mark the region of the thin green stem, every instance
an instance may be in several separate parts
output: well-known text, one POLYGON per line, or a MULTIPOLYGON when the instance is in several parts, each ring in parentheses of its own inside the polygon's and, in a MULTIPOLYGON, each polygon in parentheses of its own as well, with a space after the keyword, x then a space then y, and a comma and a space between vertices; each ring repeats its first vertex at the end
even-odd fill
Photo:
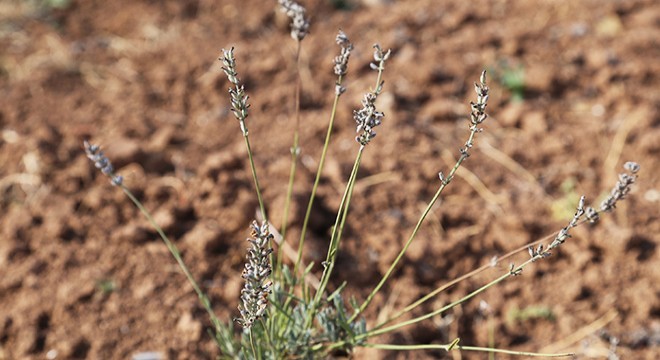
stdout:
POLYGON ((475 83, 475 87, 477 94, 477 103, 471 103, 470 126, 470 134, 464 146, 460 149, 461 154, 454 166, 446 177, 440 173, 441 184, 437 191, 421 215, 411 235, 379 283, 372 291, 367 298, 355 313, 350 317, 349 322, 353 321, 364 311, 392 274, 408 249, 418 232, 422 224, 436 202, 442 192, 452 180, 456 172, 462 163, 466 160, 469 155, 469 150, 473 146, 475 134, 482 130, 477 126, 482 123, 487 117, 485 110, 487 104, 488 94, 488 88, 486 85, 486 74, 484 70, 480 78, 480 84, 475 83))
POLYGON ((253 354, 253 359, 258 359, 257 353, 255 345, 253 335, 251 327, 248 331, 249 333, 249 338, 251 347, 253 354))
POLYGON ((340 208, 337 214, 331 237, 329 248, 324 266, 324 271, 321 279, 319 288, 316 293, 315 302, 317 302, 322 296, 328 283, 331 274, 334 268, 335 262, 339 247, 339 241, 341 236, 342 222, 345 221, 345 215, 348 210, 348 206, 350 202, 350 198, 352 194, 353 185, 356 180, 358 171, 360 164, 362 155, 365 147, 361 146, 356 157, 352 171, 345 191, 340 204, 340 208))
MULTIPOLYGON (((275 278, 281 279, 281 275, 283 260, 283 254, 284 244, 286 240, 286 235, 291 201, 293 197, 293 191, 298 160, 300 154, 299 143, 300 119, 300 103, 302 83, 300 72, 300 60, 301 42, 299 39, 297 46, 295 57, 296 69, 296 84, 294 97, 296 101, 294 105, 295 109, 296 124, 294 134, 293 144, 291 148, 291 164, 286 198, 283 213, 283 218, 281 226, 281 234, 282 238, 281 243, 278 248, 277 259, 277 264, 275 268, 275 278)), ((298 274, 298 267, 301 254, 301 248, 299 248, 298 255, 292 275, 295 279, 298 274)), ((288 309, 293 297, 288 297, 284 304, 284 309, 288 309)), ((292 293, 296 285, 296 280, 290 286, 290 292, 292 293)))
MULTIPOLYGON (((361 144, 348 182, 338 211, 331 238, 326 260, 324 264, 324 270, 314 299, 310 307, 313 310, 307 318, 308 327, 311 323, 312 316, 320 305, 321 299, 324 293, 335 265, 337 255, 341 238, 349 207, 362 155, 364 151, 367 142, 361 144)), ((373 102, 376 98, 381 92, 383 83, 382 78, 384 70, 384 64, 390 53, 383 54, 378 45, 375 45, 377 53, 380 52, 380 57, 377 69, 378 72, 374 89, 370 92, 374 97, 373 102)), ((353 316, 348 322, 352 322, 354 318, 353 316)))
MULTIPOLYGON (((361 145, 360 147, 343 197, 340 206, 333 229, 329 248, 319 288, 316 293, 313 307, 318 306, 327 285, 332 272, 333 271, 341 237, 346 219, 348 210, 362 155, 366 145, 361 145)), ((378 72, 374 89, 370 92, 377 96, 382 90, 382 79, 386 57, 381 59, 377 68, 378 72)), ((355 319, 350 318, 349 323, 355 319)))
POLYGON ((501 276, 461 298, 441 308, 426 314, 395 325, 379 329, 375 329, 366 333, 356 336, 357 340, 387 333, 398 329, 436 316, 452 308, 469 300, 477 295, 498 284, 508 278, 515 275, 519 274, 526 265, 543 257, 539 255, 530 259, 501 276))
POLYGON ((221 58, 224 67, 222 68, 230 82, 234 85, 233 89, 229 89, 231 100, 232 111, 239 122, 241 131, 244 137, 250 164, 253 178, 260 207, 262 217, 264 222, 268 221, 263 200, 258 180, 252 152, 248 135, 248 130, 246 124, 246 120, 248 116, 248 109, 250 105, 247 103, 248 97, 245 93, 244 88, 240 83, 236 69, 236 64, 232 46, 230 50, 223 50, 223 55, 221 58))
POLYGON ((388 344, 374 344, 368 343, 363 346, 383 350, 401 350, 405 351, 414 350, 443 350, 448 351, 453 350, 497 353, 521 356, 540 357, 566 357, 573 356, 575 355, 572 353, 550 354, 518 351, 485 347, 463 346, 458 345, 449 350, 450 344, 445 345, 435 344, 402 345, 388 344))
MULTIPOLYGON (((355 320, 364 310, 370 303, 392 274, 399 263, 407 251, 418 232, 422 224, 440 196, 453 177, 455 173, 467 156, 463 154, 459 158, 457 162, 452 169, 446 179, 448 180, 442 182, 440 186, 418 220, 409 238, 379 283, 372 291, 357 311, 353 314, 349 320, 350 323, 355 320)), ((472 141, 476 131, 472 131, 468 141, 472 141)))
MULTIPOLYGON (((490 348, 494 348, 495 346, 495 326, 491 315, 488 315, 487 324, 488 340, 488 344, 490 348)), ((489 354, 489 360, 495 360, 495 355, 492 351, 489 354)))
MULTIPOLYGON (((436 295, 460 282, 472 277, 488 269, 493 267, 493 263, 488 263, 457 278, 437 288, 393 315, 374 327, 375 329, 379 328, 395 320, 405 314, 411 311, 432 298, 436 295)), ((555 236, 555 234, 551 234, 511 251, 503 256, 497 258, 497 262, 500 262, 524 250, 527 250, 529 246, 534 246, 555 236)))
POLYGON ((263 199, 261 192, 261 187, 260 187, 255 165, 248 134, 244 132, 244 137, 248 155, 250 165, 253 179, 255 185, 255 189, 260 207, 260 211, 264 222, 267 222, 268 220, 263 199))
MULTIPOLYGON (((349 209, 360 163, 362 154, 365 147, 361 146, 357 156, 355 166, 352 172, 352 176, 349 180, 347 190, 348 195, 342 212, 341 213, 341 219, 338 226, 336 222, 335 224, 333 234, 334 244, 331 239, 331 251, 329 251, 326 262, 327 268, 326 266, 327 273, 324 271, 320 286, 315 299, 319 300, 326 288, 330 277, 334 268, 344 227, 349 209)), ((339 221, 339 215, 337 219, 339 221)))
POLYGON ((356 336, 354 340, 359 340, 387 333, 408 325, 414 324, 440 314, 447 310, 465 302, 510 277, 521 274, 524 268, 531 263, 547 257, 551 255, 551 251, 563 244, 570 236, 569 230, 585 222, 581 218, 585 213, 584 207, 585 197, 581 196, 576 212, 569 224, 557 233, 556 237, 547 247, 540 245, 535 249, 531 247, 529 249, 530 258, 517 267, 512 264, 508 272, 465 296, 441 308, 426 314, 392 326, 374 329, 366 333, 356 336))
POLYGON ((540 357, 548 357, 552 358, 557 357, 572 357, 576 355, 573 353, 563 353, 555 354, 543 353, 539 353, 501 349, 483 347, 467 346, 462 346, 458 345, 455 349, 463 351, 473 351, 493 353, 497 353, 515 355, 521 356, 540 357))
MULTIPOLYGON (((244 131, 244 137, 246 146, 253 179, 262 217, 264 222, 268 223, 267 213, 266 212, 264 202, 262 196, 255 166, 252 152, 249 140, 248 133, 244 131)), ((270 257, 270 263, 273 264, 275 257, 272 252, 269 257, 270 257)), ((273 242, 272 237, 269 244, 269 248, 273 248, 273 242)))
POLYGON ((339 245, 338 240, 338 234, 343 213, 348 210, 346 205, 351 194, 352 185, 355 181, 363 152, 365 147, 361 145, 357 155, 345 190, 340 203, 332 233, 326 260, 323 264, 324 268, 319 287, 316 292, 314 299, 310 305, 306 322, 306 328, 310 328, 315 313, 319 306, 321 299, 329 280, 330 275, 334 267, 334 264, 339 245))
POLYGON ((282 243, 278 249, 276 269, 276 275, 278 275, 281 270, 282 259, 283 255, 283 246, 286 236, 290 205, 293 195, 293 191, 296 171, 298 160, 300 154, 299 143, 300 121, 300 108, 301 86, 302 88, 300 73, 300 61, 301 41, 297 41, 297 48, 295 58, 296 68, 295 101, 294 105, 295 111, 296 124, 294 134, 293 144, 291 148, 291 165, 284 207, 283 218, 281 226, 282 243))
POLYGON ((265 337, 267 342, 271 348, 274 353, 275 351, 275 346, 271 339, 269 331, 269 329, 263 319, 263 318, 264 317, 260 318, 260 322, 262 325, 265 337))
MULTIPOLYGON (((336 91, 333 103, 330 119, 327 130, 324 144, 319 162, 315 179, 303 222, 300 238, 298 245, 298 252, 293 274, 297 274, 302 258, 305 239, 306 238, 307 228, 311 214, 311 212, 324 165, 333 129, 338 104, 341 93, 336 91)), ((343 76, 339 75, 336 85, 341 87, 343 76)))
POLYGON ((200 302, 207 312, 212 323, 216 334, 223 338, 227 338, 227 334, 225 334, 219 320, 213 311, 208 297, 202 290, 184 262, 177 247, 170 240, 161 228, 153 218, 150 213, 142 204, 125 185, 121 184, 121 188, 127 196, 147 219, 151 225, 158 233, 172 255, 197 294, 200 300, 200 302))
MULTIPOLYGON (((273 301, 270 304, 275 307, 281 317, 285 318, 287 322, 292 323, 293 323, 295 319, 292 316, 288 311, 287 313, 287 308, 278 303, 273 301)), ((295 299, 298 300, 299 302, 299 299, 295 299)))
MULTIPOLYGON (((458 283, 474 276, 479 273, 483 272, 485 270, 493 267, 493 263, 488 263, 445 284, 437 288, 428 294, 414 302, 374 327, 374 329, 378 329, 416 308, 430 299, 439 293, 458 283)), ((531 242, 525 245, 513 250, 502 256, 497 258, 498 263, 519 253, 522 251, 527 250, 531 246, 533 247, 556 236, 556 232, 531 242)), ((578 227, 589 220, 584 219, 578 222, 578 227)), ((600 215, 601 215, 601 212, 596 212, 600 215)))

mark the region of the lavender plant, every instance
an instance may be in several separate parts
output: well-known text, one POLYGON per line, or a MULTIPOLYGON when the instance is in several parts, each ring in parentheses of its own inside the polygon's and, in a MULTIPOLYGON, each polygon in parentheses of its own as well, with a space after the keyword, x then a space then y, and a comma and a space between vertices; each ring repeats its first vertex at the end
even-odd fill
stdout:
MULTIPOLYGON (((429 201, 397 256, 379 282, 362 303, 350 298, 348 307, 342 293, 345 283, 329 293, 330 282, 335 266, 363 153, 376 135, 375 129, 385 120, 385 114, 377 109, 377 99, 384 89, 383 73, 391 52, 375 45, 371 68, 377 72, 375 84, 363 97, 360 108, 353 111, 356 130, 357 153, 337 211, 318 285, 314 286, 306 279, 314 275, 315 264, 304 265, 304 244, 308 223, 325 161, 340 98, 345 91, 344 81, 353 45, 344 32, 340 31, 335 39, 341 50, 333 61, 333 72, 337 77, 334 89, 334 99, 325 140, 302 226, 296 257, 291 259, 292 269, 284 262, 282 250, 286 237, 286 216, 281 230, 282 239, 277 245, 273 235, 274 226, 268 222, 249 139, 247 121, 249 110, 248 96, 239 79, 234 49, 224 50, 221 58, 222 68, 231 85, 229 89, 231 107, 244 139, 262 219, 261 223, 254 221, 250 227, 249 247, 242 276, 245 282, 238 304, 239 317, 235 321, 242 329, 239 335, 235 333, 231 321, 223 322, 216 317, 208 297, 196 281, 176 248, 150 214, 124 184, 122 177, 116 173, 110 161, 97 146, 85 141, 83 145, 87 156, 103 174, 109 176, 113 185, 120 187, 156 229, 208 313, 217 345, 223 357, 243 359, 323 358, 339 354, 348 354, 356 347, 369 347, 387 350, 439 349, 449 351, 475 351, 529 356, 560 357, 572 354, 545 354, 461 345, 458 338, 446 344, 418 344, 400 345, 375 343, 374 338, 440 315, 504 281, 521 274, 524 268, 537 261, 547 258, 570 238, 570 230, 586 222, 597 222, 601 214, 615 210, 617 203, 628 195, 637 178, 640 166, 630 161, 623 166, 628 172, 623 173, 609 195, 597 209, 586 205, 586 198, 582 195, 570 222, 551 237, 552 241, 546 246, 546 237, 494 260, 491 264, 480 268, 436 289, 378 323, 369 322, 362 315, 395 272, 431 210, 453 179, 457 170, 469 157, 479 132, 488 117, 486 109, 490 95, 485 70, 474 85, 476 100, 470 104, 467 140, 459 150, 459 158, 447 174, 439 172, 438 189, 429 201), (451 303, 405 321, 395 322, 403 315, 409 313, 448 287, 526 249, 531 257, 520 265, 511 264, 506 273, 451 303), (276 258, 272 250, 276 244, 278 249, 276 258)), ((310 29, 304 8, 293 1, 279 0, 280 8, 292 18, 291 34, 297 45, 295 63, 299 60, 300 44, 310 29)), ((288 212, 299 149, 298 126, 296 127, 292 149, 292 162, 284 214, 288 212)), ((295 86, 295 117, 299 123, 300 77, 295 86)))

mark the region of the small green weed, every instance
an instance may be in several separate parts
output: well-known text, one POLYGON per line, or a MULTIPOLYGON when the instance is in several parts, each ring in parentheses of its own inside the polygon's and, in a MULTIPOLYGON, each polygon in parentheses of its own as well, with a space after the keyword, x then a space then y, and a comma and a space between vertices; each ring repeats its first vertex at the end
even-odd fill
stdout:
POLYGON ((102 279, 97 281, 96 286, 97 290, 103 295, 105 296, 110 294, 116 290, 116 285, 114 281, 110 279, 102 279))
POLYGON ((525 80, 525 74, 524 67, 520 64, 515 66, 511 65, 505 60, 499 62, 497 66, 492 69, 494 79, 510 92, 512 97, 512 101, 519 102, 524 100, 525 88, 526 85, 525 80))

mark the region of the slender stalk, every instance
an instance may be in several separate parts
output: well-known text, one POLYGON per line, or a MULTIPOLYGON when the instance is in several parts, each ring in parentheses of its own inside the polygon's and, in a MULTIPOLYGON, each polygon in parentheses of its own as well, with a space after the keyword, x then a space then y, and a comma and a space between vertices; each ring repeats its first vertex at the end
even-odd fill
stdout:
MULTIPOLYGON (((223 50, 223 55, 220 59, 223 64, 222 68, 231 84, 234 85, 234 88, 229 88, 232 108, 231 109, 234 115, 239 122, 240 129, 244 137, 246 147, 250 164, 253 179, 262 217, 264 222, 268 221, 266 212, 254 162, 253 153, 250 145, 246 120, 249 114, 248 110, 250 106, 248 102, 248 96, 245 92, 244 87, 240 82, 236 68, 236 62, 232 47, 228 50, 223 50)), ((272 240, 269 245, 272 247, 272 240)), ((271 255, 271 262, 273 258, 271 255)))
MULTIPOLYGON (((495 346, 495 327, 494 322, 491 315, 490 314, 488 315, 487 324, 488 340, 488 344, 490 348, 494 348, 495 346)), ((489 360, 495 360, 495 355, 492 351, 489 354, 489 360)))
MULTIPOLYGON (((341 93, 335 91, 335 95, 329 123, 327 130, 324 144, 319 162, 315 179, 310 196, 310 197, 303 222, 300 238, 298 245, 298 252, 293 274, 297 274, 300 265, 302 260, 303 249, 312 208, 320 180, 322 171, 323 170, 332 133, 338 104, 341 93)), ((341 87, 343 76, 339 75, 336 85, 341 87)))
POLYGON ((453 349, 449 349, 451 344, 444 345, 436 344, 401 345, 389 344, 373 344, 369 343, 364 345, 366 347, 385 350, 405 350, 403 351, 412 350, 443 350, 448 351, 453 350, 470 351, 496 353, 521 356, 540 357, 548 357, 552 358, 557 357, 565 357, 574 356, 574 353, 565 353, 555 354, 539 353, 519 351, 483 347, 465 346, 456 345, 453 349))
MULTIPOLYGON (((375 328, 379 328, 395 320, 405 314, 411 311, 432 298, 436 295, 445 290, 488 269, 493 267, 495 265, 491 262, 467 273, 437 288, 398 312, 374 327, 375 328)), ((520 252, 529 248, 529 246, 534 246, 555 236, 555 234, 551 234, 544 237, 516 249, 502 256, 497 258, 496 262, 500 262, 520 252)))
POLYGON ((561 353, 557 354, 541 353, 527 352, 521 351, 517 351, 502 349, 491 348, 470 346, 460 346, 460 345, 455 348, 462 351, 476 351, 481 352, 496 353, 516 355, 520 356, 541 357, 548 357, 552 358, 557 357, 572 357, 576 355, 573 353, 561 353))
MULTIPOLYGON (((367 131, 372 134, 370 138, 363 143, 362 142, 357 155, 351 175, 349 179, 342 203, 340 206, 334 226, 328 253, 326 259, 324 271, 322 275, 321 282, 316 294, 313 306, 318 306, 321 298, 326 288, 330 277, 335 265, 335 262, 349 207, 362 155, 366 146, 369 141, 376 134, 371 131, 367 131)), ((384 63, 389 55, 389 50, 385 56, 376 44, 377 49, 380 53, 379 64, 377 68, 378 72, 375 88, 369 95, 373 95, 373 102, 382 90, 382 77, 384 70, 384 63)), ((375 112, 375 106, 370 111, 372 112, 369 117, 373 116, 375 112)), ((351 318, 348 322, 352 322, 354 318, 351 318)))
MULTIPOLYGON (((418 220, 409 238, 376 287, 372 291, 357 311, 353 314, 349 320, 350 323, 355 320, 364 310, 370 303, 392 274, 398 264, 406 253, 412 242, 415 238, 422 224, 428 215, 442 193, 449 183, 449 181, 443 181, 418 220)), ((448 175, 447 179, 452 179, 455 173, 468 155, 462 154, 448 175)), ((472 140, 476 132, 477 131, 472 131, 470 135, 470 140, 472 140)))
MULTIPOLYGON (((498 263, 532 247, 534 247, 554 237, 557 234, 550 234, 515 249, 496 259, 495 263, 491 262, 469 272, 439 287, 412 303, 374 327, 374 329, 378 329, 402 316, 403 315, 413 310, 438 294, 447 289, 488 269, 494 267, 494 264, 498 263)), ((583 219, 578 222, 576 226, 582 225, 584 223, 590 221, 587 219, 583 219)), ((595 215, 599 216, 604 212, 596 210, 595 215)))
MULTIPOLYGON (((378 44, 374 44, 374 58, 377 63, 370 64, 371 68, 378 71, 375 88, 366 94, 362 102, 363 107, 361 109, 354 111, 354 118, 357 124, 358 135, 355 140, 361 145, 355 160, 353 168, 339 207, 336 218, 331 237, 326 260, 323 264, 324 268, 319 287, 309 307, 309 311, 306 318, 306 329, 311 327, 315 313, 320 306, 322 297, 326 289, 335 264, 342 232, 348 210, 362 155, 366 146, 376 135, 374 128, 381 124, 384 113, 376 111, 375 102, 378 96, 382 91, 383 83, 382 78, 384 70, 384 65, 391 53, 391 51, 384 52, 378 44)), ((339 85, 336 91, 340 93, 344 91, 339 85)))
POLYGON ((308 223, 310 218, 313 204, 316 194, 322 171, 323 170, 336 115, 336 112, 340 96, 347 90, 343 86, 343 80, 347 72, 350 55, 354 47, 347 36, 343 31, 339 30, 337 35, 335 41, 341 48, 339 55, 333 59, 334 66, 333 71, 337 78, 335 85, 335 94, 327 131, 322 152, 313 186, 303 222, 300 238, 298 245, 298 252, 293 273, 297 274, 301 263, 308 223))
POLYGON ((364 311, 392 274, 403 257, 417 234, 421 226, 442 192, 451 181, 460 166, 469 156, 469 150, 473 146, 475 134, 481 130, 478 126, 488 117, 485 112, 488 96, 488 88, 486 85, 486 74, 484 70, 480 78, 480 84, 475 84, 475 89, 478 95, 476 103, 471 103, 472 110, 471 117, 470 134, 466 142, 464 147, 459 150, 461 154, 457 162, 446 177, 440 173, 441 182, 440 186, 420 217, 409 238, 379 283, 372 291, 367 298, 355 313, 350 317, 349 322, 353 321, 364 311))
POLYGON ((275 346, 273 342, 269 333, 269 330, 267 326, 266 322, 264 322, 263 318, 258 319, 261 323, 264 330, 264 334, 266 338, 266 340, 270 347, 273 351, 275 350, 275 346))
POLYGON ((531 258, 517 267, 511 270, 507 273, 503 275, 463 297, 441 308, 426 314, 395 325, 379 329, 375 329, 355 337, 358 340, 371 337, 387 333, 398 329, 433 317, 469 300, 477 295, 498 284, 510 277, 519 274, 526 265, 541 258, 540 256, 531 258))
POLYGON ((215 314, 210 304, 210 300, 200 287, 188 268, 183 261, 179 251, 175 244, 171 242, 162 229, 153 218, 150 213, 142 204, 124 184, 119 184, 121 188, 127 196, 147 219, 151 225, 158 233, 184 274, 198 296, 201 303, 207 312, 211 321, 214 326, 214 330, 217 336, 224 338, 228 338, 227 334, 224 333, 221 323, 215 314))
POLYGON ((253 359, 257 359, 261 357, 259 356, 258 358, 257 354, 254 341, 252 330, 252 328, 250 328, 249 331, 249 338, 252 351, 253 355, 253 359))
POLYGON ((320 305, 320 301, 323 294, 328 283, 330 275, 334 267, 334 264, 339 245, 338 240, 338 234, 343 213, 348 210, 346 205, 351 194, 352 185, 355 181, 361 160, 362 155, 365 147, 361 146, 356 157, 347 185, 341 200, 332 233, 326 260, 323 264, 324 268, 319 287, 316 292, 314 299, 310 305, 306 322, 306 328, 310 327, 316 311, 320 305))
POLYGON ((261 214, 263 218, 263 221, 267 223, 268 221, 267 215, 263 199, 261 192, 261 187, 260 187, 255 165, 248 134, 247 135, 247 131, 244 135, 245 143, 247 149, 250 166, 252 175, 259 204, 261 214))
MULTIPOLYGON (((268 220, 263 199, 261 192, 258 178, 254 161, 247 131, 242 134, 244 134, 245 143, 248 154, 249 161, 256 192, 260 208, 261 214, 265 223, 268 223, 268 220)), ((269 256, 270 258, 270 263, 273 264, 275 256, 272 252, 269 256)), ((272 248, 274 240, 271 238, 269 241, 269 248, 272 248)))
POLYGON ((202 290, 183 261, 179 251, 175 245, 171 242, 162 229, 143 205, 123 183, 123 177, 114 172, 114 168, 108 158, 104 155, 99 146, 90 144, 86 139, 83 143, 84 149, 87 156, 101 172, 110 178, 113 185, 120 187, 125 194, 148 220, 152 227, 156 230, 198 296, 200 302, 208 314, 213 327, 216 344, 226 355, 236 357, 236 351, 234 347, 233 332, 230 325, 226 326, 219 320, 213 311, 209 298, 202 290))
MULTIPOLYGON (((590 207, 585 208, 585 196, 581 196, 575 214, 568 224, 558 232, 553 241, 547 247, 540 243, 536 248, 529 246, 528 251, 531 258, 517 267, 511 264, 509 272, 492 281, 467 295, 441 308, 421 316, 388 327, 375 329, 355 337, 355 341, 390 332, 405 326, 413 324, 440 314, 447 310, 459 305, 510 277, 521 274, 524 268, 529 264, 538 260, 549 257, 552 253, 552 251, 562 245, 565 241, 571 237, 569 231, 574 228, 587 221, 593 222, 598 220, 599 216, 599 212, 590 207)), ((624 198, 628 193, 632 185, 636 180, 639 167, 636 163, 627 163, 624 167, 630 174, 620 174, 619 180, 615 186, 610 196, 601 205, 601 211, 605 212, 614 208, 616 202, 624 198)))
POLYGON ((314 303, 318 303, 324 292, 335 265, 337 255, 340 241, 347 214, 349 209, 351 199, 362 155, 365 147, 361 146, 357 155, 351 175, 343 198, 341 210, 338 212, 334 226, 328 253, 324 264, 325 268, 321 278, 321 282, 318 290, 317 290, 314 303))
MULTIPOLYGON (((282 241, 285 242, 290 205, 293 195, 293 189, 297 165, 300 153, 299 144, 300 118, 301 77, 300 76, 300 61, 301 41, 297 41, 297 46, 295 58, 296 68, 295 101, 294 105, 295 111, 296 124, 294 134, 293 144, 291 148, 291 164, 288 184, 284 207, 283 218, 281 228, 282 241)), ((281 268, 283 253, 283 245, 278 248, 276 271, 276 278, 281 270, 281 268)), ((297 274, 295 270, 293 274, 297 274)))

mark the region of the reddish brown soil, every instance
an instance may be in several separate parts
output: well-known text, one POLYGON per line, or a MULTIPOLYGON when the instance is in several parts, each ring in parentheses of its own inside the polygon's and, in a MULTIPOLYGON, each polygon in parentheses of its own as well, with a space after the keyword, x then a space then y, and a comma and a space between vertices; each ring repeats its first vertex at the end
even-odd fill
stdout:
MULTIPOLYGON (((333 10, 328 1, 306 2, 314 26, 302 49, 302 157, 287 241, 295 244, 325 132, 333 93, 332 57, 338 52, 333 37, 341 27, 356 45, 314 216, 306 250, 307 261, 323 259, 329 228, 357 150, 351 113, 375 78, 367 66, 375 41, 393 50, 378 106, 387 116, 364 156, 333 287, 348 280, 347 294, 363 299, 391 262, 438 185, 438 170, 447 173, 468 133, 466 118, 473 85, 482 68, 502 71, 505 63, 525 70, 524 100, 516 102, 501 81, 491 80, 490 115, 471 157, 436 206, 395 277, 366 314, 370 324, 440 285, 567 224, 580 193, 596 204, 614 183, 624 161, 635 160, 643 167, 632 195, 598 225, 575 228, 572 239, 547 260, 531 265, 518 277, 488 291, 447 315, 375 340, 402 344, 445 343, 458 336, 464 345, 489 346, 489 332, 496 347, 532 351, 575 351, 581 359, 607 357, 611 337, 620 339, 615 353, 622 359, 656 359, 660 352, 659 187, 660 147, 660 3, 652 0, 610 1, 417 1, 362 5, 350 10, 333 10), (480 299, 489 304, 489 312, 480 311, 480 299)), ((34 8, 30 2, 11 0, 0 3, 0 191, 0 359, 127 359, 140 352, 157 351, 172 359, 212 359, 217 353, 205 330, 209 323, 193 292, 157 236, 123 194, 89 164, 81 148, 83 138, 101 144, 134 191, 174 239, 222 318, 235 317, 248 226, 257 208, 243 140, 228 107, 227 83, 217 60, 221 48, 235 45, 240 75, 251 98, 250 134, 269 212, 275 225, 281 222, 292 140, 295 45, 272 1, 74 1, 64 9, 34 8)), ((529 256, 524 252, 441 294, 416 314, 437 308, 507 271, 510 260, 519 264, 529 256)), ((355 358, 488 358, 484 353, 376 352, 360 349, 355 358)))

